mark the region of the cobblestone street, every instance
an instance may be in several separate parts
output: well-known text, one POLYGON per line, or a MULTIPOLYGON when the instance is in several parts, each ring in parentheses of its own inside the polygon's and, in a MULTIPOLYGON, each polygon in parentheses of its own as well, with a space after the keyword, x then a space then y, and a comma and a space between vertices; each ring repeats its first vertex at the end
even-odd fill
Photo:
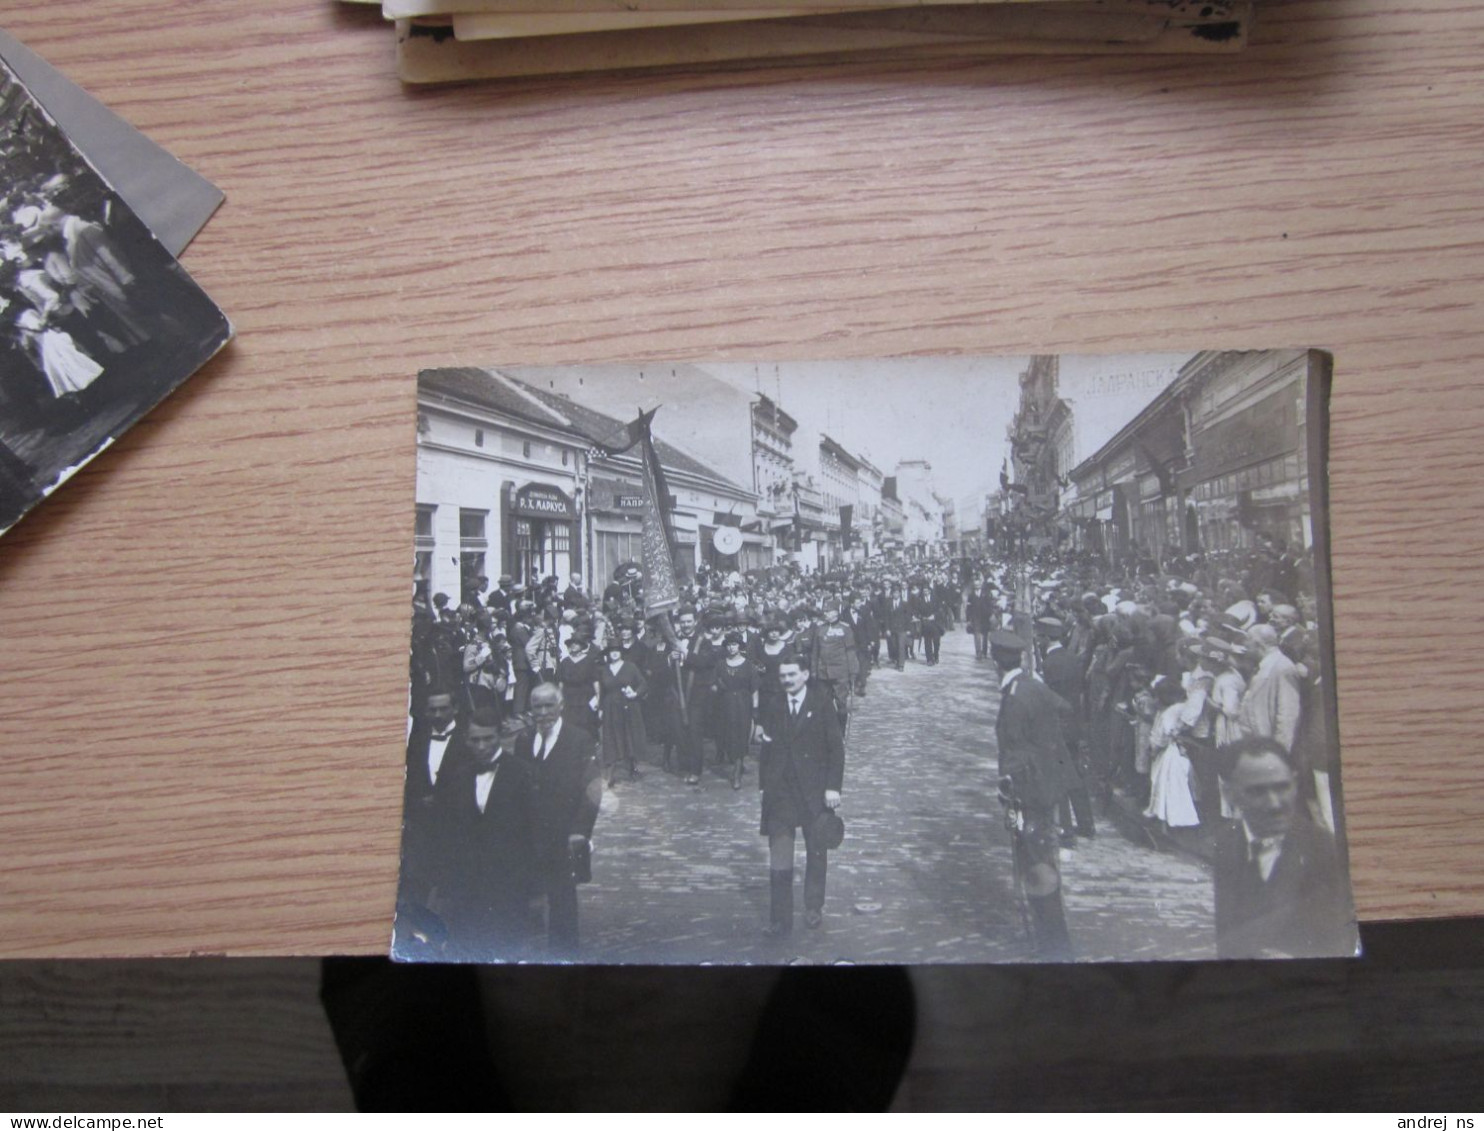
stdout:
MULTIPOLYGON (((650 763, 638 782, 621 782, 605 796, 594 839, 594 882, 580 889, 584 961, 631 963, 1014 962, 1032 958, 1014 893, 1009 839, 996 798, 994 734, 997 680, 991 663, 973 658, 972 638, 959 629, 945 635, 940 666, 908 661, 905 671, 873 671, 865 698, 858 700, 847 741, 844 799, 845 843, 830 855, 824 927, 810 932, 797 917, 793 938, 776 942, 761 936, 768 917, 768 843, 758 834, 759 800, 753 763, 739 792, 714 768, 697 790, 650 763)), ((1210 871, 1197 861, 1131 840, 1105 820, 1094 838, 1063 854, 1065 900, 1074 948, 1083 960, 1142 960, 1214 957, 1210 871)), ((803 843, 797 847, 795 905, 802 911, 803 843)))

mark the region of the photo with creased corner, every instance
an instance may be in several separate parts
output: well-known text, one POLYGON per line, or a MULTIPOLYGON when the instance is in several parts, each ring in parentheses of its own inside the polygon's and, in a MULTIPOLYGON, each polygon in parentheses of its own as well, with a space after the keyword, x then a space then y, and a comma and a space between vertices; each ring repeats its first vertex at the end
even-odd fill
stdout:
POLYGON ((4 532, 200 368, 233 334, 227 319, 84 158, 6 64, 0 63, 0 532, 4 532))

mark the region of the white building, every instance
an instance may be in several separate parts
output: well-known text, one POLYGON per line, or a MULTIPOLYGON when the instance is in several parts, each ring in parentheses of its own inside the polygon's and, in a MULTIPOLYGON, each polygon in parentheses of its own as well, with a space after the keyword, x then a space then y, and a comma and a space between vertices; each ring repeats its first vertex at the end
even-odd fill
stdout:
POLYGON ((417 466, 416 577, 431 593, 442 592, 457 600, 477 600, 480 576, 491 582, 504 573, 527 585, 553 575, 563 580, 582 569, 579 512, 587 443, 570 425, 515 382, 477 368, 427 371, 419 377, 417 466))
POLYGON ((907 460, 899 462, 896 469, 897 495, 902 501, 905 513, 904 539, 909 549, 916 547, 915 556, 936 556, 943 552, 941 544, 944 538, 943 512, 942 505, 934 490, 931 463, 927 460, 907 460))
MULTIPOLYGON (((571 398, 515 379, 505 371, 464 368, 427 371, 419 377, 416 576, 426 590, 464 599, 477 596, 479 576, 494 580, 504 573, 526 586, 555 575, 564 586, 570 573, 581 574, 588 593, 600 594, 618 564, 641 560, 642 498, 639 449, 613 456, 589 453, 622 433, 626 422, 596 411, 571 398)), ((672 497, 670 510, 683 574, 703 566, 743 570, 772 564, 772 537, 761 527, 756 495, 664 441, 665 423, 656 417, 653 433, 672 497), (725 525, 739 528, 742 545, 734 554, 719 552, 715 532, 725 525)))

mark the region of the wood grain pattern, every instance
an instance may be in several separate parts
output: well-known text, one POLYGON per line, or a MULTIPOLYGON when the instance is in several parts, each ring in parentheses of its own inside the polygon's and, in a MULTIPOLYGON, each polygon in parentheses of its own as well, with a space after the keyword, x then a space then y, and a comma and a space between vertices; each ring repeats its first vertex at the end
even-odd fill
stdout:
POLYGON ((375 8, 293 0, 197 0, 163 22, 147 0, 0 0, 0 22, 227 191, 227 203, 186 254, 185 264, 238 325, 235 346, 0 542, 0 663, 8 693, 0 721, 1 946, 7 956, 374 952, 386 948, 397 872, 416 370, 449 364, 1317 346, 1335 351, 1332 493, 1344 778, 1357 900, 1365 919, 1484 912, 1484 763, 1474 753, 1484 722, 1484 668, 1468 646, 1484 608, 1469 571, 1484 547, 1484 383, 1484 241, 1483 10, 1464 0, 1263 3, 1248 51, 1237 56, 872 60, 406 90, 396 81, 389 32, 375 8))

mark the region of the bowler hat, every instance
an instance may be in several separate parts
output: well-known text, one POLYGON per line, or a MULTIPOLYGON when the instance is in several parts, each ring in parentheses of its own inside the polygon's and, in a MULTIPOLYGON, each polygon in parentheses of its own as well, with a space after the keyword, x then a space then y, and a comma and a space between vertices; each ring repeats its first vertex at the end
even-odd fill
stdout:
POLYGON ((843 819, 833 810, 825 809, 814 818, 811 831, 815 844, 829 850, 838 848, 843 841, 844 833, 843 819))

